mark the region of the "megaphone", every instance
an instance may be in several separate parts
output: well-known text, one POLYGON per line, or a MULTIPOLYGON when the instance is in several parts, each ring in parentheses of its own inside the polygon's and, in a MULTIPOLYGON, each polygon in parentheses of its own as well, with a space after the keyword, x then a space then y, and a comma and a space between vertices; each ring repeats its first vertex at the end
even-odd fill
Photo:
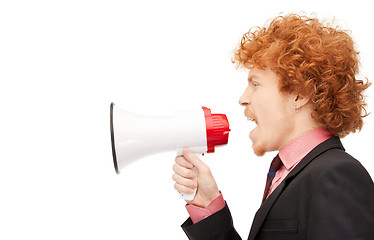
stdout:
MULTIPOLYGON (((168 151, 176 151, 177 155, 182 155, 183 148, 186 147, 193 153, 198 154, 211 153, 215 151, 215 147, 227 144, 230 130, 228 120, 225 114, 212 114, 209 108, 203 107, 200 109, 189 111, 177 112, 171 116, 149 116, 132 113, 119 108, 113 103, 110 104, 110 119, 111 141, 113 160, 115 171, 119 174, 121 169, 140 159, 153 154, 168 151)), ((191 202, 196 192, 196 188, 194 194, 180 194, 184 199, 191 202)))

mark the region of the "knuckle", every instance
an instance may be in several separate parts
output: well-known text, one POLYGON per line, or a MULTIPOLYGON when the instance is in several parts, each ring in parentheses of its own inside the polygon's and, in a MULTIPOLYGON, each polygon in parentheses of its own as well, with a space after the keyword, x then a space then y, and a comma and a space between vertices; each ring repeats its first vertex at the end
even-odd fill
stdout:
POLYGON ((181 174, 179 174, 183 177, 188 177, 188 169, 182 169, 181 174))
POLYGON ((179 170, 180 166, 178 164, 174 164, 173 166, 173 170, 176 174, 179 170))
POLYGON ((194 171, 189 169, 187 169, 186 172, 186 178, 193 179, 197 177, 194 175, 196 175, 194 171))
POLYGON ((192 168, 193 166, 193 164, 187 161, 184 162, 184 163, 187 168, 192 168))
POLYGON ((172 179, 176 182, 177 182, 177 177, 175 173, 172 175, 172 179))
POLYGON ((183 190, 183 188, 180 184, 176 183, 174 185, 175 190, 179 191, 177 192, 182 192, 183 190))
POLYGON ((197 177, 195 172, 193 171, 189 171, 189 178, 191 179, 195 179, 197 177))
POLYGON ((175 162, 178 163, 180 162, 182 157, 181 156, 178 156, 175 158, 175 162))
POLYGON ((190 181, 189 186, 194 189, 195 188, 197 188, 197 182, 195 181, 190 181))
POLYGON ((182 157, 180 158, 176 161, 177 164, 186 168, 192 168, 193 166, 192 164, 187 161, 183 158, 182 157))
POLYGON ((187 187, 185 193, 190 194, 192 194, 194 191, 194 189, 188 188, 187 187))

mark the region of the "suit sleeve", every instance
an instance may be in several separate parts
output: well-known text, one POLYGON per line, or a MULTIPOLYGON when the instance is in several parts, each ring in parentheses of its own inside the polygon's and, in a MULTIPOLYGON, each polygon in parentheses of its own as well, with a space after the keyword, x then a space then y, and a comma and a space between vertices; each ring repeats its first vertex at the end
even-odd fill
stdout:
POLYGON ((224 208, 210 216, 194 224, 192 222, 191 218, 187 219, 181 226, 184 231, 190 240, 196 240, 241 240, 241 238, 236 231, 233 225, 233 221, 227 203, 224 208))
POLYGON ((325 170, 319 177, 311 196, 310 209, 308 219, 307 239, 314 240, 337 239, 374 239, 374 185, 372 180, 367 172, 358 161, 346 161, 343 159, 325 170))

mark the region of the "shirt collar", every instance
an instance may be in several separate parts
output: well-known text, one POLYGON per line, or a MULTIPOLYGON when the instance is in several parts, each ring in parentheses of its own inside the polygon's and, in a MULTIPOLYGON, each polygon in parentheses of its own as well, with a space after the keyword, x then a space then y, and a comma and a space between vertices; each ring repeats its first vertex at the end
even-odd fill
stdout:
POLYGON ((323 128, 316 128, 306 132, 302 134, 298 137, 292 140, 283 147, 279 152, 279 157, 281 158, 282 162, 287 169, 288 170, 292 169, 295 165, 299 162, 313 149, 321 143, 333 136, 331 133, 323 128))

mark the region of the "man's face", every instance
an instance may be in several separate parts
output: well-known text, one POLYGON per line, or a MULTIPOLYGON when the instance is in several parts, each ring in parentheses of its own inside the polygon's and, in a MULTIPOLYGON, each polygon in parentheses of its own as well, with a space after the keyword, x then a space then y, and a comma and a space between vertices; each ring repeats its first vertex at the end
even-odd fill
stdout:
POLYGON ((257 125, 250 133, 250 138, 253 144, 252 146, 255 154, 261 157, 265 152, 279 150, 291 139, 294 128, 294 106, 296 95, 281 93, 279 90, 278 76, 269 68, 263 70, 256 68, 250 70, 248 77, 248 86, 239 100, 240 105, 245 106, 245 116, 257 125))

